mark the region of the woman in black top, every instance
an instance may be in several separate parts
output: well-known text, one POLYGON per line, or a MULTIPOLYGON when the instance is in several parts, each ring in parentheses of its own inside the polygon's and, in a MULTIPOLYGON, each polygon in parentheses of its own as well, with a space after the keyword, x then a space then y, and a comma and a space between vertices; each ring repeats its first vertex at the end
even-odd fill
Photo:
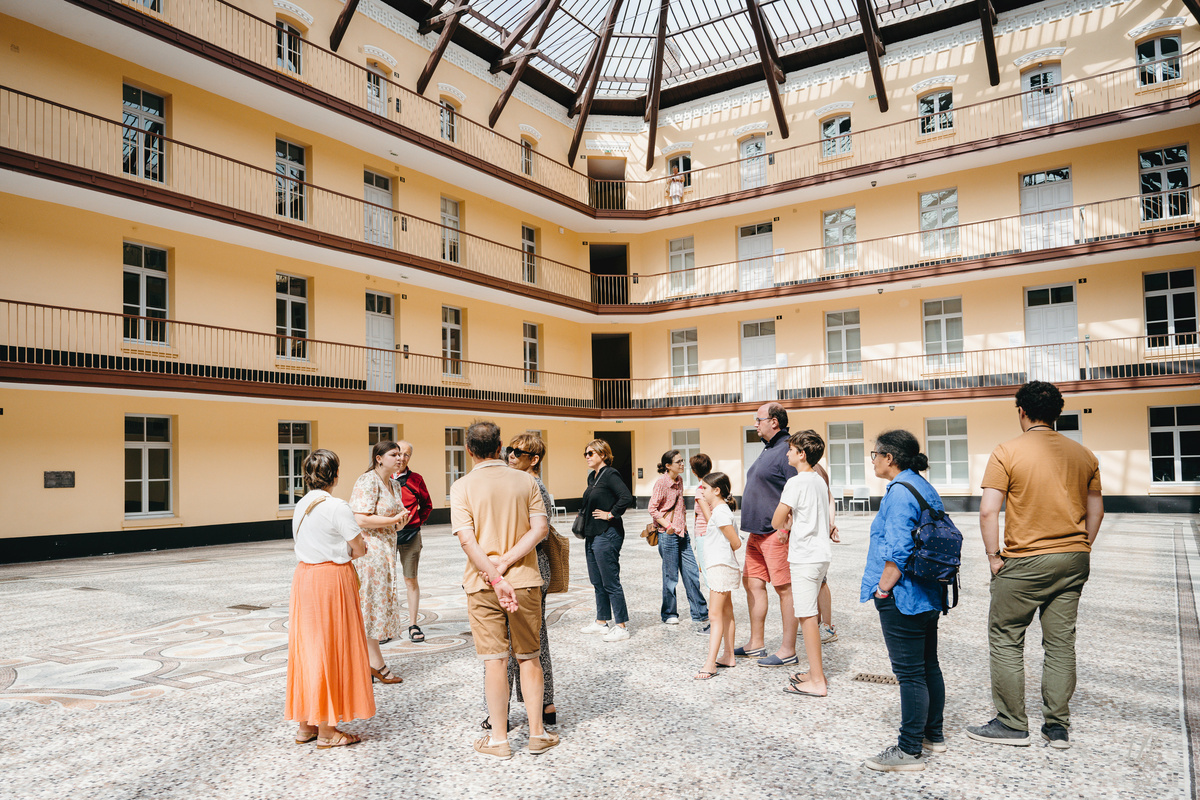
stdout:
POLYGON ((588 476, 588 487, 583 496, 580 513, 585 519, 585 551, 590 579, 595 591, 597 611, 595 620, 581 631, 588 634, 602 634, 605 641, 620 641, 630 638, 626 626, 628 615, 623 590, 621 586, 619 557, 624 538, 622 516, 625 510, 633 504, 634 498, 611 465, 613 458, 611 448, 607 442, 597 439, 587 445, 584 455, 588 466, 592 471, 588 476), (610 629, 607 624, 610 618, 617 624, 610 629))

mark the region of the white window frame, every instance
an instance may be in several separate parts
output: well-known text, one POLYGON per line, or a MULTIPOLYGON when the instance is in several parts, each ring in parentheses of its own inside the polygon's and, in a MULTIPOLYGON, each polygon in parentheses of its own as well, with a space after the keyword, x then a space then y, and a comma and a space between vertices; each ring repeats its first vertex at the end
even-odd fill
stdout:
POLYGON ((669 290, 672 295, 690 293, 695 291, 696 282, 694 236, 687 236, 668 241, 669 277, 669 290))
POLYGON ((455 481, 467 473, 467 451, 465 443, 466 428, 458 427, 445 427, 445 457, 446 499, 449 500, 451 487, 455 481))
POLYGON ((840 374, 860 375, 862 371, 860 309, 845 309, 840 311, 826 312, 824 316, 827 367, 830 374, 840 374), (857 340, 852 345, 851 339, 857 340))
POLYGON ((538 271, 537 244, 537 228, 522 224, 521 228, 522 268, 522 280, 529 284, 536 284, 538 271))
POLYGON ((925 451, 929 460, 928 481, 935 486, 954 488, 968 488, 970 484, 970 457, 967 428, 967 416, 929 418, 925 419, 925 451), (953 450, 956 442, 962 442, 962 458, 956 458, 953 450), (950 432, 950 424, 961 422, 962 432, 950 432), (931 427, 940 424, 945 432, 934 432, 931 427), (940 459, 936 452, 940 448, 945 457, 940 459), (955 477, 956 467, 961 465, 959 477, 955 477))
POLYGON ((381 116, 388 116, 388 83, 386 73, 374 64, 368 63, 366 69, 366 90, 369 110, 381 116))
POLYGON ((1177 80, 1181 77, 1182 38, 1180 33, 1171 33, 1137 43, 1135 47, 1135 59, 1139 67, 1138 74, 1138 87, 1145 87, 1177 80), (1172 43, 1173 48, 1163 48, 1166 42, 1172 43), (1150 52, 1145 52, 1148 44, 1150 52))
POLYGON ((674 166, 679 168, 679 175, 683 176, 685 188, 690 187, 692 183, 692 160, 690 152, 681 152, 672 155, 667 162, 667 173, 668 179, 672 174, 671 170, 674 166))
POLYGON ((276 214, 281 217, 302 222, 307 219, 307 194, 306 173, 307 152, 305 147, 277 136, 275 157, 276 171, 276 214))
POLYGON ((855 206, 822 212, 823 241, 825 269, 832 272, 852 271, 857 269, 856 229, 857 225, 855 206))
POLYGON ((277 426, 278 454, 286 453, 287 472, 278 474, 279 495, 293 498, 291 502, 279 504, 280 509, 294 508, 296 500, 306 494, 303 479, 303 460, 313 450, 312 421, 292 420, 279 420, 277 426), (295 425, 304 425, 303 442, 296 441, 295 425), (285 443, 282 427, 288 425, 285 443))
POLYGON ((1194 346, 1198 343, 1197 316, 1190 318, 1190 330, 1177 331, 1178 322, 1187 321, 1177 319, 1175 315, 1175 300, 1177 296, 1190 294, 1192 298, 1193 315, 1197 313, 1196 268, 1180 268, 1143 273, 1144 321, 1148 348, 1153 349, 1182 346, 1194 346), (1164 297, 1166 310, 1166 319, 1151 320, 1149 305, 1151 298, 1164 297), (1151 290, 1146 289, 1146 283, 1151 276, 1165 276, 1168 288, 1151 290), (1171 286, 1176 275, 1180 277, 1180 286, 1171 286), (1157 333, 1157 326, 1165 324, 1167 330, 1157 333), (1190 285, 1183 285, 1183 280, 1190 280, 1190 285), (1151 332, 1151 325, 1156 325, 1156 332, 1151 332))
MULTIPOLYGON (((863 421, 827 422, 827 438, 826 458, 831 489, 842 490, 851 487, 867 485, 866 454, 863 421)), ((835 492, 835 500, 840 499, 835 492)))
POLYGON ((1148 442, 1150 462, 1151 482, 1155 486, 1169 485, 1192 486, 1200 484, 1200 480, 1182 480, 1183 472, 1181 442, 1181 433, 1195 433, 1200 437, 1200 424, 1178 424, 1179 408, 1198 408, 1195 404, 1169 406, 1153 406, 1148 408, 1148 427, 1149 433, 1148 442), (1155 455, 1155 434, 1170 434, 1173 451, 1168 455, 1155 455), (1172 459, 1172 474, 1170 479, 1159 480, 1155 468, 1155 461, 1161 462, 1167 458, 1172 459), (1171 409, 1173 422, 1169 425, 1154 425, 1151 420, 1153 412, 1171 409))
POLYGON ((826 118, 820 121, 821 145, 821 158, 834 158, 846 155, 852 152, 853 147, 851 115, 846 114, 826 118))
POLYGON ((534 152, 537 146, 528 138, 522 137, 520 141, 521 143, 521 172, 528 177, 533 177, 535 168, 534 152))
POLYGON ((443 196, 440 200, 442 251, 442 260, 452 263, 461 263, 461 203, 443 196))
POLYGON ((457 117, 459 113, 459 107, 445 97, 439 100, 440 109, 439 114, 439 126, 441 138, 452 143, 457 143, 457 117))
POLYGON ((701 453, 700 438, 700 429, 694 428, 692 429, 680 429, 671 431, 671 442, 670 449, 680 450, 684 460, 684 470, 682 474, 685 491, 694 492, 699 482, 691 468, 691 458, 701 453))
POLYGON ((1190 216, 1192 212, 1190 197, 1190 153, 1186 144, 1176 145, 1139 151, 1139 188, 1142 195, 1142 220, 1148 222, 1190 216), (1172 150, 1176 158, 1181 150, 1184 160, 1166 163, 1172 150), (1154 189, 1147 183, 1156 178, 1158 189, 1154 189), (1157 154, 1156 163, 1147 159, 1153 159, 1157 154))
POLYGON ((309 279, 286 273, 276 272, 276 333, 277 339, 276 354, 278 358, 290 360, 307 360, 307 346, 311 331, 311 317, 309 303, 311 294, 309 279), (303 306, 305 328, 301 329, 293 325, 293 309, 298 306, 303 306), (302 281, 303 294, 295 294, 293 281, 302 281), (279 312, 282 302, 284 313, 284 325, 279 325, 279 312), (287 279, 287 291, 280 291, 280 279, 287 279))
POLYGON ((951 89, 939 89, 920 96, 918 102, 919 135, 925 136, 948 132, 954 130, 953 93, 951 89))
POLYGON ((951 187, 946 189, 920 193, 919 198, 919 223, 921 234, 922 256, 928 258, 941 258, 957 254, 960 248, 959 213, 957 187, 951 187))
POLYGON ((522 327, 523 360, 524 366, 524 381, 527 386, 538 386, 540 382, 540 357, 541 353, 540 342, 540 327, 537 323, 523 322, 522 327))
POLYGON ((671 330, 669 335, 670 349, 671 391, 697 390, 699 384, 698 333, 696 328, 671 330))
POLYGON ((442 305, 442 341, 443 375, 449 377, 463 377, 463 352, 465 347, 463 324, 463 312, 462 308, 442 305), (457 332, 457 348, 455 348, 455 332, 457 332))
POLYGON ((123 84, 122 106, 123 174, 159 183, 165 182, 165 171, 166 97, 129 84, 123 84), (145 104, 147 96, 158 101, 162 113, 156 113, 145 104), (132 102, 131 93, 137 93, 136 105, 132 102))
POLYGON ((169 275, 169 253, 164 249, 127 241, 123 242, 122 309, 125 316, 123 331, 125 341, 157 345, 169 345, 169 325, 166 321, 169 317, 170 290, 169 275), (163 307, 148 306, 148 281, 161 280, 163 284, 163 307), (127 275, 136 276, 138 283, 138 303, 134 306, 124 295, 124 280, 127 275), (162 270, 145 266, 147 251, 161 255, 162 270), (137 252, 138 264, 129 263, 135 248, 137 252), (144 319, 129 319, 130 316, 144 319))
POLYGON ((389 424, 368 424, 368 445, 373 446, 377 443, 383 441, 397 441, 397 430, 395 425, 389 424))
POLYGON ((1073 441, 1082 445, 1082 413, 1077 410, 1063 410, 1056 421, 1051 425, 1052 429, 1060 433, 1073 441), (1064 424, 1069 420, 1073 422, 1070 424, 1064 424))
POLYGON ((926 366, 930 368, 960 368, 964 362, 963 349, 965 338, 965 332, 961 296, 953 297, 926 299, 921 302, 923 343, 926 366), (950 321, 958 319, 962 335, 956 339, 949 338, 950 321), (929 323, 936 323, 939 336, 935 342, 929 338, 929 323), (946 302, 958 302, 958 311, 944 311, 946 302), (933 313, 929 311, 928 304, 939 303, 939 310, 933 313))
POLYGON ((125 415, 126 426, 131 419, 142 420, 142 440, 130 441, 126 439, 124 447, 126 454, 132 451, 139 453, 140 463, 140 477, 130 479, 127 470, 123 478, 126 489, 132 483, 139 484, 141 511, 132 512, 126 509, 124 513, 124 518, 169 517, 174 516, 173 507, 173 482, 172 421, 169 416, 155 415, 125 415), (166 451, 166 478, 150 479, 149 472, 151 451, 166 451), (150 511, 150 483, 161 483, 166 485, 166 509, 150 511), (152 419, 165 421, 167 429, 167 441, 148 441, 146 432, 147 422, 152 419))
POLYGON ((277 68, 282 71, 297 75, 302 75, 303 57, 302 50, 303 32, 285 20, 276 18, 276 40, 277 68))

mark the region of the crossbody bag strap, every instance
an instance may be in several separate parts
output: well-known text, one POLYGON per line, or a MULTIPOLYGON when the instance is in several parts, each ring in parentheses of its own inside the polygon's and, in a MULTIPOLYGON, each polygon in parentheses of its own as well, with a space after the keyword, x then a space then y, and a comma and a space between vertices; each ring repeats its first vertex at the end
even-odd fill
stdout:
POLYGON ((894 482, 905 487, 914 496, 918 503, 921 511, 930 511, 931 513, 935 513, 931 507, 917 489, 907 482, 896 481, 894 482))
POLYGON ((296 529, 296 533, 298 533, 304 522, 316 506, 329 499, 329 495, 324 495, 317 498, 306 508, 296 529))

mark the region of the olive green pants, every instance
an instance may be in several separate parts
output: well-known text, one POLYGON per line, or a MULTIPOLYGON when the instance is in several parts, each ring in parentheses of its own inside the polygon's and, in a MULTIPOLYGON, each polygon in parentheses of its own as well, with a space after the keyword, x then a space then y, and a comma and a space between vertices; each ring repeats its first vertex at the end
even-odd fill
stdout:
POLYGON ((1044 658, 1042 681, 1042 711, 1046 724, 1069 727, 1069 702, 1076 687, 1076 620, 1081 591, 1089 576, 1091 554, 1084 552, 1006 558, 1004 567, 990 580, 991 598, 989 621, 990 668, 993 698, 999 720, 1012 729, 1028 730, 1025 697, 1024 649, 1026 630, 1036 613, 1040 612, 1044 658))

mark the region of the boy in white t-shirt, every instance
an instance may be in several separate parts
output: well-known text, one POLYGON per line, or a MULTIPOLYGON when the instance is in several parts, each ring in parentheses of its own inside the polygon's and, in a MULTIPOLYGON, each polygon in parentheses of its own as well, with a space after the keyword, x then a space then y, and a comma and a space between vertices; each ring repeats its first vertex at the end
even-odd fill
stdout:
POLYGON ((827 695, 827 685, 823 671, 818 614, 818 595, 831 561, 830 515, 829 492, 827 485, 814 468, 824 454, 825 442, 815 431, 807 430, 792 435, 789 439, 788 462, 799 473, 786 482, 771 523, 781 533, 788 529, 788 560, 791 571, 794 612, 800 622, 809 664, 809 673, 798 673, 784 691, 794 695, 823 697, 827 695))

